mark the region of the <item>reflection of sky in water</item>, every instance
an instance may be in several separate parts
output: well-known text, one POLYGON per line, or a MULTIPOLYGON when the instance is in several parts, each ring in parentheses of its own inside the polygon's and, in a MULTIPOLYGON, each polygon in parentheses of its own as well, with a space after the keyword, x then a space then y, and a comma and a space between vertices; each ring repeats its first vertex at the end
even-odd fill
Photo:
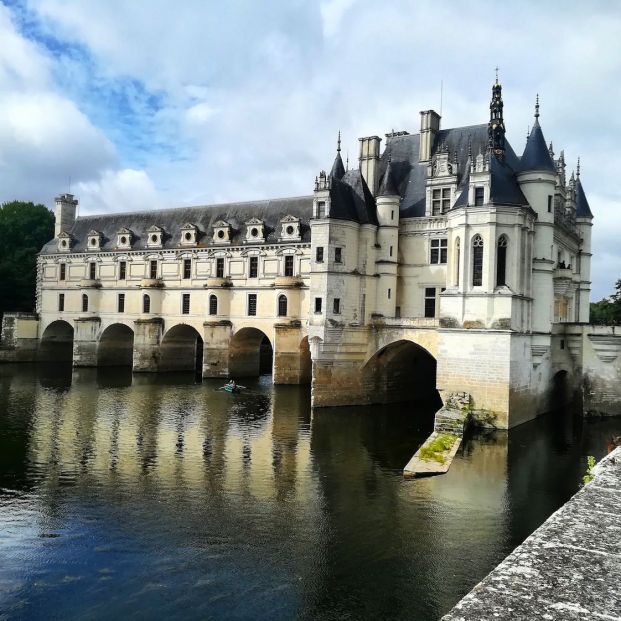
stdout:
POLYGON ((399 472, 425 435, 430 416, 407 407, 322 409, 311 416, 308 389, 291 386, 272 388, 266 378, 248 383, 248 392, 236 396, 216 390, 221 382, 194 383, 191 377, 122 375, 114 371, 81 370, 65 376, 59 369, 36 369, 0 365, 0 618, 175 618, 228 619, 437 618, 576 489, 585 464, 578 456, 603 451, 605 439, 621 426, 618 420, 587 424, 547 418, 506 433, 481 434, 468 440, 448 476, 406 483, 399 472))

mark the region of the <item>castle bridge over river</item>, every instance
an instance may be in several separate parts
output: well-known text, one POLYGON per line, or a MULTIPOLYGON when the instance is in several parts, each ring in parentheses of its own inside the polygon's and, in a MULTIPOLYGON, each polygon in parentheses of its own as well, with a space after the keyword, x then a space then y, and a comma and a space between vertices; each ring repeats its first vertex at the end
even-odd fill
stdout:
MULTIPOLYGON (((477 404, 499 402, 495 420, 485 421, 501 428, 513 426, 508 417, 502 418, 502 403, 508 403, 514 412, 531 407, 552 410, 559 400, 582 399, 586 413, 608 415, 621 413, 621 329, 568 323, 555 325, 550 347, 529 353, 535 356, 530 370, 518 356, 509 360, 498 353, 512 348, 519 354, 515 335, 508 331, 457 330, 442 327, 436 319, 377 319, 363 333, 357 328, 353 339, 345 327, 332 327, 331 348, 318 346, 318 337, 310 337, 306 322, 242 318, 230 320, 206 321, 202 318, 143 316, 129 317, 101 314, 78 314, 41 322, 36 314, 7 313, 3 320, 3 336, 0 361, 71 361, 74 367, 131 366, 135 374, 194 370, 202 377, 242 378, 270 374, 274 384, 313 384, 312 399, 314 406, 386 403, 410 400, 432 401, 447 392, 461 389, 471 394, 476 417, 477 404), (519 372, 532 381, 530 393, 512 390, 519 372), (461 347, 453 346, 458 331, 461 347), (342 340, 334 333, 342 331, 342 340)), ((481 416, 488 416, 489 408, 481 407, 481 416)))

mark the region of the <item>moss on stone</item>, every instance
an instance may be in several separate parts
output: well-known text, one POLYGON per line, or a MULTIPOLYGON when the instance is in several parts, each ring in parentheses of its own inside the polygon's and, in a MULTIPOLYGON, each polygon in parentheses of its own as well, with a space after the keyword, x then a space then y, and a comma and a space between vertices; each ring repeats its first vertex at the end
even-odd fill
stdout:
POLYGON ((443 464, 446 460, 446 454, 453 446, 458 439, 457 435, 449 433, 439 433, 434 439, 422 446, 419 452, 419 458, 426 461, 432 460, 443 464))

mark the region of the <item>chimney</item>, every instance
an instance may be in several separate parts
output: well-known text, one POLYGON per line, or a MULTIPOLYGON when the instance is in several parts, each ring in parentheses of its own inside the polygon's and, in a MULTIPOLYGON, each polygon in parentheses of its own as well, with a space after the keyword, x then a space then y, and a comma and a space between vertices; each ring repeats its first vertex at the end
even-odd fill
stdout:
POLYGON ((421 119, 420 139, 419 158, 419 162, 426 162, 430 160, 435 137, 440 128, 440 115, 433 110, 420 111, 421 119))
POLYGON ((377 165, 379 161, 381 137, 376 136, 359 138, 360 146, 360 153, 359 157, 360 169, 365 180, 372 194, 375 196, 378 184, 377 173, 377 165))
POLYGON ((55 210, 55 238, 63 231, 69 232, 72 228, 75 222, 76 216, 76 207, 78 203, 78 200, 74 198, 72 194, 65 193, 60 195, 55 198, 56 207, 55 210))

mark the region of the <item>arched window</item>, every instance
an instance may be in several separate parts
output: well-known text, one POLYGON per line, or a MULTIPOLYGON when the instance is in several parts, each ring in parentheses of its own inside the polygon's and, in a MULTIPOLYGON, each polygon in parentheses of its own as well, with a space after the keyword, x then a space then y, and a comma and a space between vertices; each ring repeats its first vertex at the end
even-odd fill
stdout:
POLYGON ((460 240, 458 236, 455 242, 455 277, 454 281, 456 286, 459 286, 460 278, 460 240))
POLYGON ((278 298, 278 316, 287 316, 287 298, 286 296, 281 294, 278 298))
POLYGON ((473 237, 472 243, 473 249, 472 257, 473 255, 473 267, 472 286, 482 286, 483 264, 483 239, 478 234, 473 237))
POLYGON ((217 315, 218 311, 218 300, 216 296, 216 295, 211 294, 209 298, 209 314, 212 315, 217 315))
POLYGON ((147 314, 150 313, 150 297, 148 294, 144 294, 146 295, 143 295, 143 313, 147 314))
POLYGON ((501 286, 506 285, 506 261, 508 241, 507 237, 505 235, 501 235, 498 240, 497 247, 496 276, 496 286, 501 286))
POLYGON ((88 296, 87 294, 83 294, 82 297, 82 312, 88 312, 89 303, 88 296))

